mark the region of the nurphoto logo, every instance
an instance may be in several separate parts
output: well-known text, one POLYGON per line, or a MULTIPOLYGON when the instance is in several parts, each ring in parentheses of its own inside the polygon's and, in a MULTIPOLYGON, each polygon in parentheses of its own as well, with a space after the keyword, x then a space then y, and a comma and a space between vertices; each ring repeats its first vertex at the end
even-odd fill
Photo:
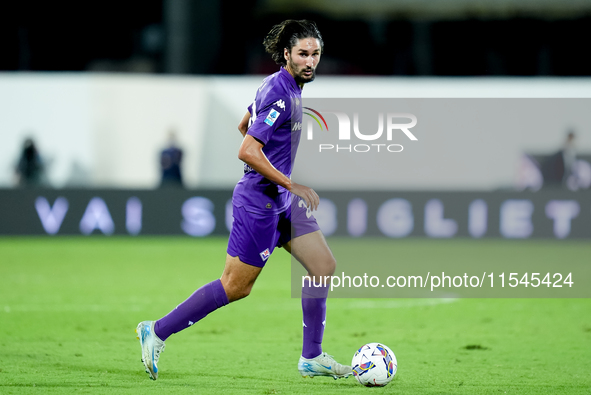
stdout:
MULTIPOLYGON (((391 143, 393 139, 403 135, 411 141, 418 141, 417 137, 409 130, 417 125, 417 117, 410 113, 386 113, 382 112, 370 114, 364 112, 361 117, 359 112, 352 113, 353 123, 348 113, 339 111, 318 111, 309 107, 303 107, 305 115, 309 116, 306 127, 306 140, 314 140, 314 134, 315 124, 319 127, 321 133, 332 132, 334 128, 330 129, 326 118, 338 121, 337 135, 331 134, 337 141, 329 143, 319 143, 318 148, 319 152, 355 152, 359 153, 372 152, 402 152, 404 148, 401 144, 391 143), (374 122, 377 116, 377 131, 361 130, 360 125, 360 119, 374 122), (359 140, 372 143, 348 144, 343 142, 359 140)), ((292 130, 301 130, 302 124, 293 125, 292 130)))

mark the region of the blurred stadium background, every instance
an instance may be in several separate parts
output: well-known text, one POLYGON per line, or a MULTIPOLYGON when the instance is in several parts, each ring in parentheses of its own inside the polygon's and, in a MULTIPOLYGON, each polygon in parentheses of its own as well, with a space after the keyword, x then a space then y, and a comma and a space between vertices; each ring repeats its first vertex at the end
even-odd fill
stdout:
MULTIPOLYGON (((374 0, 366 2, 344 1, 208 1, 164 0, 91 3, 77 5, 29 1, 3 5, 0 39, 3 50, 0 67, 0 196, 23 209, 9 211, 4 203, 0 233, 44 233, 36 197, 46 198, 48 211, 60 195, 70 199, 70 204, 87 206, 93 195, 89 190, 153 190, 160 185, 160 150, 166 146, 169 133, 174 132, 184 153, 182 164, 183 182, 188 191, 179 192, 184 199, 170 211, 180 219, 182 203, 202 190, 226 191, 215 203, 218 225, 226 222, 224 206, 243 169, 236 156, 240 141, 236 126, 264 76, 277 69, 260 44, 271 25, 287 18, 308 18, 317 21, 327 43, 316 81, 305 88, 304 97, 391 98, 579 98, 580 108, 565 115, 561 113, 540 126, 514 130, 503 128, 474 137, 474 130, 459 129, 436 144, 426 145, 420 164, 425 170, 420 177, 404 177, 402 172, 392 172, 389 191, 536 191, 550 185, 573 200, 568 190, 585 191, 591 184, 591 132, 584 99, 591 97, 591 61, 584 49, 584 39, 591 34, 591 3, 579 0, 534 2, 522 0, 487 1, 449 0, 439 2, 374 0), (15 172, 25 139, 34 140, 44 166, 39 185, 44 188, 56 188, 63 193, 10 190, 19 183, 15 172), (577 162, 569 181, 563 172, 544 182, 543 166, 561 153, 567 132, 574 132, 577 162), (83 189, 84 201, 72 204, 73 190, 83 189), (18 214, 27 217, 31 219, 18 225, 18 214)), ((569 217, 589 224, 586 203, 579 203, 579 214, 569 217)), ((417 168, 409 154, 397 162, 399 168, 417 168)), ((330 186, 331 190, 357 189, 347 180, 330 186)), ((543 201, 537 211, 551 228, 553 219, 544 215, 543 201)), ((127 200, 138 194, 125 193, 119 199, 127 200)), ((587 224, 579 237, 589 237, 587 224)), ((362 189, 385 189, 382 184, 362 189)), ((176 231, 185 234, 176 220, 176 231)), ((141 213, 141 200, 135 211, 141 213)))
MULTIPOLYGON (((236 154, 241 141, 237 126, 263 77, 278 70, 260 44, 271 26, 287 18, 316 20, 326 42, 316 81, 305 88, 304 98, 491 99, 556 99, 562 107, 557 113, 542 106, 532 127, 504 128, 492 123, 477 130, 461 128, 433 140, 419 135, 421 154, 397 156, 386 185, 364 181, 358 185, 345 177, 311 183, 323 199, 317 216, 339 262, 360 259, 363 271, 376 262, 397 269, 465 267, 491 272, 499 268, 574 271, 576 296, 588 295, 591 227, 591 117, 591 62, 586 43, 591 34, 591 2, 583 0, 339 0, 174 0, 51 2, 25 0, 0 4, 0 381, 0 392, 21 393, 36 385, 48 392, 134 393, 156 389, 160 393, 360 393, 366 390, 351 380, 303 382, 293 367, 301 346, 301 312, 298 300, 290 299, 290 257, 277 251, 248 299, 210 316, 204 324, 169 339, 161 362, 162 378, 152 384, 142 371, 133 330, 138 321, 160 317, 200 285, 220 275, 231 218, 229 199, 243 168, 236 154), (182 168, 184 188, 161 188, 161 153, 173 131, 183 152, 182 168), (32 185, 24 186, 16 173, 25 141, 30 138, 38 148, 43 171, 32 185), (575 132, 575 150, 564 150, 568 132, 575 132), (58 234, 78 237, 27 237, 58 234), (258 363, 272 356, 273 363, 258 363)), ((347 361, 361 344, 378 340, 392 347, 400 363, 397 381, 385 389, 401 393, 589 393, 590 299, 512 299, 501 289, 497 299, 418 299, 331 299, 325 346, 337 359, 347 361)))

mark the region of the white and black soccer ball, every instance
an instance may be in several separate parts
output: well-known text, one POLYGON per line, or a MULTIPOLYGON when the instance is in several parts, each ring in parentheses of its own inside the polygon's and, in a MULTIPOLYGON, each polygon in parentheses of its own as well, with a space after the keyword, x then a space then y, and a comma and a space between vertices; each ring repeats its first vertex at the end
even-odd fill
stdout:
POLYGON ((397 369, 397 360, 391 349, 385 345, 380 343, 368 343, 357 350, 353 357, 351 366, 355 377, 362 385, 370 387, 387 385, 395 376, 397 369))

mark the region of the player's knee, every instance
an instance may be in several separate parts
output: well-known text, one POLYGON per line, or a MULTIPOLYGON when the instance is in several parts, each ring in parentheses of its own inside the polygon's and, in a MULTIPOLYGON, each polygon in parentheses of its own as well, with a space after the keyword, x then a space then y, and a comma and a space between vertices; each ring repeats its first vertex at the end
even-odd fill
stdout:
POLYGON ((308 272, 314 277, 314 281, 323 281, 325 277, 331 277, 334 273, 336 269, 336 260, 332 257, 328 257, 321 262, 308 272))
POLYGON ((236 300, 245 298, 245 297, 249 296, 252 289, 252 286, 248 287, 245 287, 238 290, 236 294, 236 300))
POLYGON ((324 276, 332 276, 334 273, 336 269, 336 261, 333 256, 326 258, 320 268, 320 272, 319 275, 324 276))
POLYGON ((328 260, 326 265, 327 275, 331 276, 335 273, 336 269, 336 261, 333 256, 332 258, 328 260))
POLYGON ((225 288, 226 294, 228 298, 229 302, 237 301, 246 297, 249 295, 252 289, 252 285, 248 286, 245 286, 237 284, 233 284, 229 283, 225 288))

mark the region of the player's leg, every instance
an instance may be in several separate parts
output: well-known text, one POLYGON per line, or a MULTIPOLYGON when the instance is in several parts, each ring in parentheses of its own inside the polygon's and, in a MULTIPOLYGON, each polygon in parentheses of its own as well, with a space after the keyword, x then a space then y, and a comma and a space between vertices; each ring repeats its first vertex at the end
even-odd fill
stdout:
POLYGON ((328 245, 324 236, 320 230, 315 231, 295 237, 284 245, 287 251, 307 270, 308 276, 313 277, 313 281, 317 284, 321 284, 325 285, 330 282, 330 278, 336 269, 336 261, 328 245))
POLYGON ((309 279, 303 281, 302 291, 303 331, 303 342, 302 357, 307 358, 312 358, 321 354, 326 314, 326 302, 328 290, 326 279, 330 282, 330 276, 334 273, 336 262, 320 230, 294 238, 285 245, 286 250, 307 270, 309 279))
POLYGON ((301 198, 294 196, 284 221, 280 223, 281 236, 280 241, 285 249, 306 269, 309 279, 303 282, 302 291, 303 328, 303 344, 302 357, 307 358, 312 358, 321 354, 326 312, 326 301, 328 290, 326 282, 334 272, 336 265, 336 261, 321 231, 315 218, 302 202, 301 198))
POLYGON ((142 350, 142 360, 151 379, 156 380, 158 376, 158 369, 157 365, 160 354, 164 349, 165 345, 164 341, 171 335, 181 331, 196 323, 212 312, 229 303, 248 296, 262 268, 242 263, 238 257, 233 257, 228 254, 222 277, 203 286, 197 290, 189 297, 164 317, 156 321, 145 321, 140 323, 136 329, 142 350))
POLYGON ((332 357, 321 351, 326 319, 326 302, 330 277, 334 273, 336 266, 336 261, 313 215, 306 209, 305 205, 300 205, 300 198, 295 197, 285 219, 283 226, 280 222, 281 236, 280 241, 283 247, 307 270, 310 281, 304 281, 302 288, 303 334, 303 343, 302 356, 298 364, 298 369, 303 376, 327 375, 335 378, 348 377, 351 373, 351 367, 338 364, 332 357))
POLYGON ((220 280, 218 279, 203 286, 197 290, 168 314, 157 321, 145 321, 140 323, 136 329, 142 350, 142 361, 151 379, 156 380, 158 377, 158 368, 157 366, 160 354, 164 349, 165 345, 164 341, 172 334, 187 328, 200 320, 213 311, 230 303, 220 280))
POLYGON ((139 324, 137 330, 142 348, 142 360, 151 378, 155 380, 158 375, 157 363, 160 352, 164 349, 164 341, 172 334, 183 330, 196 323, 215 310, 229 303, 243 298, 249 294, 261 270, 272 251, 277 242, 278 233, 276 229, 278 218, 270 216, 261 217, 247 212, 241 208, 234 208, 234 223, 229 240, 225 267, 221 278, 204 285, 164 317, 156 321, 145 321, 139 324))
POLYGON ((256 280, 262 269, 263 268, 247 264, 241 261, 239 257, 232 257, 228 255, 226 260, 226 264, 221 279, 222 284, 224 288, 229 301, 232 302, 243 298, 249 295, 256 280))
POLYGON ((155 322, 155 333, 163 341, 173 334, 179 332, 196 323, 215 310, 237 300, 246 297, 250 292, 255 281, 262 268, 242 263, 238 257, 233 257, 227 254, 224 271, 220 279, 211 282, 203 286, 196 291, 167 315, 155 322))
POLYGON ((242 208, 235 207, 233 213, 234 221, 228 244, 226 261, 224 271, 221 278, 203 286, 193 293, 189 298, 179 305, 166 316, 156 322, 155 327, 155 332, 161 340, 165 340, 172 334, 180 331, 197 322, 213 311, 229 303, 243 298, 249 294, 261 270, 273 249, 269 249, 269 244, 274 245, 277 219, 271 216, 263 217, 247 212, 242 208), (263 257, 261 251, 266 249, 268 254, 263 257), (265 240, 266 236, 271 240, 265 240))
POLYGON ((351 376, 351 367, 337 363, 331 356, 322 351, 322 343, 326 321, 326 303, 330 278, 336 267, 336 261, 326 242, 321 230, 317 230, 294 238, 283 246, 304 266, 308 273, 309 280, 305 281, 302 290, 303 332, 303 344, 302 355, 298 364, 298 370, 303 377, 326 376, 331 376, 336 379, 351 376))

